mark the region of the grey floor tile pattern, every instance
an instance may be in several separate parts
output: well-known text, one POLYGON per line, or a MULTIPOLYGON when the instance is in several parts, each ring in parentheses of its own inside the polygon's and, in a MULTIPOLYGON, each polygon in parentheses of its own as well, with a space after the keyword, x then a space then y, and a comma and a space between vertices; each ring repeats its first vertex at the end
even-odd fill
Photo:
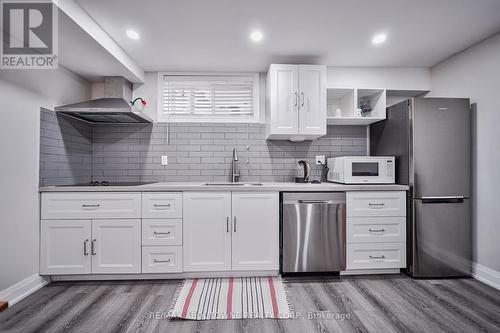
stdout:
POLYGON ((163 315, 169 307, 180 280, 130 281, 57 282, 48 285, 12 307, 0 313, 0 331, 5 332, 246 332, 448 332, 500 332, 500 292, 473 279, 414 280, 404 275, 372 276, 321 278, 286 278, 288 292, 298 318, 289 320, 274 320, 268 319, 195 321, 173 320, 165 319, 163 315))

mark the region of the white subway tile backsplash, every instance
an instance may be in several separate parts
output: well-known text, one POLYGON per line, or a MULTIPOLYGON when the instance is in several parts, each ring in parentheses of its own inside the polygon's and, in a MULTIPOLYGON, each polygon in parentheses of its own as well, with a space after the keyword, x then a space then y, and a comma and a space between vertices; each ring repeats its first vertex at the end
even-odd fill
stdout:
POLYGON ((229 181, 233 147, 238 149, 239 165, 242 181, 293 181, 297 160, 304 159, 310 161, 313 178, 319 178, 321 170, 315 163, 315 156, 366 155, 366 128, 362 126, 328 126, 327 135, 317 140, 297 143, 286 141, 266 141, 264 124, 220 124, 198 123, 171 123, 169 134, 166 124, 119 126, 107 125, 91 126, 56 116, 53 112, 43 111, 41 119, 41 185, 51 185, 87 182, 91 180, 128 181, 229 181), (169 165, 161 165, 161 155, 168 155, 169 165))

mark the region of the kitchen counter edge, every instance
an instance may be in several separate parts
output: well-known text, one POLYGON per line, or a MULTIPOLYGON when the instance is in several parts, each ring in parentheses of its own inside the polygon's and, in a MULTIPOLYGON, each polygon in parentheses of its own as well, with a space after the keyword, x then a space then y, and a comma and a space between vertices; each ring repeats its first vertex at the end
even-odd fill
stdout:
POLYGON ((190 182, 182 183, 176 183, 161 182, 149 184, 132 186, 45 186, 39 188, 39 192, 158 192, 189 191, 266 191, 293 192, 333 192, 356 191, 408 191, 410 186, 394 184, 368 184, 350 185, 330 183, 312 184, 284 183, 262 183, 262 186, 233 186, 235 185, 221 186, 205 185, 205 183, 194 183, 190 182))

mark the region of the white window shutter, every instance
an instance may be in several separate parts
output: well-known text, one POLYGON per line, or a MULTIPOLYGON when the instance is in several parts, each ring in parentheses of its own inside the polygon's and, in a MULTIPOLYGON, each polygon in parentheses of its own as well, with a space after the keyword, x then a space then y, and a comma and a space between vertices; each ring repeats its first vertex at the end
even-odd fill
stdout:
POLYGON ((160 86, 159 93, 161 95, 158 121, 201 121, 205 120, 222 121, 252 121, 258 119, 258 74, 249 74, 247 75, 163 75, 160 80, 160 86))

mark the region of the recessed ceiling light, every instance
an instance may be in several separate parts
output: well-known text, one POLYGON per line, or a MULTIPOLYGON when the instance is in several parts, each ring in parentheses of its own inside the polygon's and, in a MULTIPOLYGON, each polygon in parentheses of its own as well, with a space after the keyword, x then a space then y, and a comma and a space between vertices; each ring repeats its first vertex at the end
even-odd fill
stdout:
POLYGON ((253 31, 250 36, 251 40, 255 42, 259 42, 263 39, 263 35, 262 32, 258 31, 253 31))
POLYGON ((133 30, 127 30, 126 33, 129 38, 134 40, 138 40, 140 37, 139 33, 133 30))
POLYGON ((377 45, 381 44, 385 42, 387 38, 386 34, 382 33, 374 36, 372 40, 372 44, 377 45))

